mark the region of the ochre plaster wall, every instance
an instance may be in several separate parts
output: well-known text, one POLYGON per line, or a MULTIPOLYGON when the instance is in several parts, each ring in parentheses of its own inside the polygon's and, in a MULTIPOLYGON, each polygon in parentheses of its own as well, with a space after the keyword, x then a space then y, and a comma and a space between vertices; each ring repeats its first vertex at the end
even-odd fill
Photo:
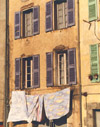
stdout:
POLYGON ((80 121, 79 110, 80 112, 79 103, 79 81, 78 79, 79 75, 78 75, 79 73, 78 68, 79 70, 78 61, 78 45, 77 26, 77 1, 75 0, 75 26, 70 27, 65 29, 59 30, 54 30, 50 32, 45 33, 45 5, 48 0, 29 0, 25 2, 21 2, 21 0, 15 0, 17 1, 11 0, 9 2, 9 31, 10 39, 9 37, 10 49, 10 78, 10 94, 11 96, 11 91, 15 90, 15 58, 20 58, 21 56, 21 55, 25 54, 25 58, 26 57, 38 54, 40 55, 40 88, 34 89, 30 89, 26 90, 26 94, 27 92, 33 95, 36 94, 44 94, 57 91, 62 89, 65 87, 48 87, 47 89, 46 84, 46 52, 52 52, 55 47, 59 45, 63 45, 69 48, 76 48, 76 59, 77 77, 77 85, 74 86, 74 95, 72 99, 72 114, 68 119, 68 127, 79 127, 80 125, 80 121), (34 6, 39 5, 40 7, 40 34, 38 35, 25 38, 23 38, 15 40, 14 37, 14 16, 15 12, 20 11, 21 7, 22 7, 31 3, 34 3, 34 6))
MULTIPOLYGON (((82 119, 83 127, 88 127, 86 126, 93 127, 93 113, 91 116, 91 113, 89 118, 89 107, 90 106, 92 105, 92 108, 90 108, 91 111, 90 112, 93 112, 93 109, 97 109, 98 105, 100 102, 100 82, 98 83, 93 83, 89 80, 88 75, 91 73, 90 68, 90 45, 95 44, 99 44, 100 42, 100 21, 93 21, 89 23, 88 12, 88 1, 86 1, 80 0, 80 26, 81 42, 80 40, 81 48, 81 70, 82 80, 81 78, 82 84, 82 93, 87 92, 87 96, 85 98, 83 95, 82 100, 82 119), (88 120, 89 122, 89 123, 87 122, 88 120)), ((100 107, 99 108, 100 110, 100 107)))
POLYGON ((5 32, 6 34, 5 26, 6 18, 5 11, 6 9, 5 0, 0 0, 0 13, 1 11, 0 16, 0 122, 3 122, 3 118, 4 108, 4 93, 5 79, 5 32))

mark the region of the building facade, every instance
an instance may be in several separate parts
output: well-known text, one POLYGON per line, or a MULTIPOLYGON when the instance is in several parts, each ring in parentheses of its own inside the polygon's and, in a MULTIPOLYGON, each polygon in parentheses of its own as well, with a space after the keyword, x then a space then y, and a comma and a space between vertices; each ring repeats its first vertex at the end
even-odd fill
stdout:
POLYGON ((5 65, 6 57, 6 0, 0 0, 0 12, 3 12, 1 13, 0 14, 0 67, 1 65, 0 70, 0 88, 1 86, 0 93, 0 126, 3 126, 4 122, 4 113, 5 115, 4 110, 5 96, 5 69, 6 63, 5 65))
POLYGON ((81 0, 80 5, 81 6, 85 7, 85 10, 84 8, 80 8, 80 20, 81 42, 81 62, 82 86, 82 95, 83 93, 82 100, 82 118, 83 126, 86 127, 90 126, 91 127, 99 127, 100 125, 100 98, 100 93, 99 86, 100 88, 99 73, 100 72, 99 69, 100 68, 99 61, 99 51, 100 45, 99 47, 100 39, 100 29, 99 31, 100 23, 99 19, 100 17, 100 1, 96 0, 91 1, 83 1, 81 0))
MULTIPOLYGON (((79 19, 78 15, 79 11, 79 6, 76 0, 61 0, 63 1, 55 0, 41 0, 43 1, 37 0, 19 0, 15 1, 11 0, 9 2, 9 49, 10 58, 9 65, 10 63, 9 80, 9 95, 10 95, 9 99, 11 99, 12 91, 25 91, 26 94, 31 95, 41 95, 56 92, 62 90, 66 88, 70 88, 72 95, 70 99, 70 109, 68 117, 64 116, 63 120, 59 119, 60 123, 60 126, 74 127, 78 127, 81 125, 80 110, 80 82, 79 78, 80 74, 79 49, 79 36, 78 32, 79 24, 78 26, 79 19), (65 118, 65 123, 62 122, 65 118)), ((35 126, 38 124, 38 126, 45 126, 45 124, 40 123, 36 123, 30 124, 22 122, 15 122, 13 125, 11 121, 8 126, 35 126)), ((49 127, 54 125, 53 121, 49 123, 49 127)))

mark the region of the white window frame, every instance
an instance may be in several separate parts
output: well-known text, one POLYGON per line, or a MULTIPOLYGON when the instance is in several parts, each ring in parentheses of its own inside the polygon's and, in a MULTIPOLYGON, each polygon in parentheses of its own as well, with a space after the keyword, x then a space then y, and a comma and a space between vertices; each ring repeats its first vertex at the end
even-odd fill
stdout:
POLYGON ((23 23, 22 21, 23 25, 23 36, 26 37, 34 35, 33 34, 33 8, 29 8, 31 9, 24 10, 23 13, 23 23), (29 12, 30 16, 30 34, 27 34, 26 31, 25 27, 26 29, 25 16, 26 16, 28 11, 30 11, 32 12, 29 12))
POLYGON ((25 75, 24 73, 25 79, 25 88, 29 88, 32 87, 32 58, 30 61, 30 73, 27 72, 27 66, 28 68, 27 64, 28 60, 27 62, 28 57, 27 59, 26 57, 25 62, 25 66, 24 64, 25 68, 24 67, 25 71, 25 75), (30 87, 28 87, 27 80, 28 82, 27 78, 27 75, 30 74, 30 87))
POLYGON ((67 8, 67 1, 65 2, 62 1, 62 2, 58 4, 59 3, 54 3, 56 4, 56 8, 57 10, 55 10, 55 7, 54 10, 55 11, 56 11, 56 13, 55 15, 57 16, 56 21, 57 29, 56 27, 57 30, 65 28, 67 28, 67 22, 68 18, 66 19, 65 4, 67 8), (63 27, 59 26, 58 21, 58 10, 60 4, 62 4, 63 8, 62 11, 63 9, 63 17, 62 15, 63 19, 63 23, 62 26, 63 27), (61 28, 60 29, 60 27, 61 27, 61 28))
POLYGON ((67 85, 68 84, 67 77, 67 53, 63 52, 64 53, 58 53, 57 56, 57 67, 58 65, 57 69, 58 77, 57 76, 58 82, 59 87, 61 85, 67 85), (63 66, 63 70, 64 74, 63 72, 64 80, 63 82, 65 83, 61 83, 61 78, 60 69, 61 71, 60 64, 60 56, 63 55, 63 64, 62 62, 63 66))

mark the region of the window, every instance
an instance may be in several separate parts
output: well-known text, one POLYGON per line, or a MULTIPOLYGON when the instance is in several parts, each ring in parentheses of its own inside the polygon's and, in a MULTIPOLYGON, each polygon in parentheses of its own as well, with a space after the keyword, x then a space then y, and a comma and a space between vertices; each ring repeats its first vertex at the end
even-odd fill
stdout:
POLYGON ((98 109, 99 110, 94 110, 94 127, 100 127, 100 110, 98 109))
POLYGON ((32 8, 21 12, 15 12, 15 39, 17 39, 21 37, 25 37, 32 36, 38 34, 39 34, 39 6, 36 6, 32 8))
POLYGON ((64 85, 67 84, 67 78, 68 80, 67 74, 68 70, 67 69, 67 60, 68 62, 67 57, 67 53, 58 53, 57 56, 57 60, 58 66, 57 70, 58 78, 58 83, 59 85, 64 84, 64 85))
POLYGON ((47 86, 53 86, 53 81, 55 76, 55 81, 56 81, 54 85, 59 85, 57 86, 72 84, 76 84, 76 55, 75 51, 76 53, 75 49, 69 49, 69 50, 58 52, 55 53, 55 65, 53 65, 54 61, 53 63, 53 58, 54 54, 52 53, 48 53, 46 54, 47 68, 47 86), (55 70, 53 68, 53 67, 56 68, 55 70), (54 73, 53 70, 56 71, 54 73))
POLYGON ((89 10, 89 21, 96 20, 97 18, 97 0, 88 0, 88 4, 89 8, 88 6, 89 10))
POLYGON ((99 45, 97 44, 93 44, 95 45, 90 45, 90 58, 91 62, 90 60, 91 64, 91 69, 90 67, 91 70, 92 82, 99 82, 99 75, 100 72, 99 68, 100 70, 99 65, 99 45), (97 77, 94 75, 98 75, 97 77), (96 77, 96 78, 95 79, 95 77, 96 77))
POLYGON ((53 28, 53 22, 52 18, 53 19, 52 17, 54 16, 54 29, 59 29, 66 28, 70 26, 75 25, 75 9, 74 0, 66 0, 58 1, 60 0, 55 0, 54 3, 54 15, 53 12, 53 5, 52 1, 47 2, 46 5, 46 32, 51 31, 53 28))
POLYGON ((34 55, 34 56, 26 58, 21 59, 19 58, 15 59, 15 89, 26 88, 36 88, 40 86, 40 72, 39 59, 39 55, 34 55))
POLYGON ((27 58, 23 59, 23 73, 24 71, 23 76, 25 83, 25 88, 32 87, 32 57, 27 58))
POLYGON ((33 32, 33 10, 31 8, 30 10, 24 11, 23 14, 23 35, 24 37, 31 36, 32 36, 33 32))
POLYGON ((55 18, 55 24, 57 25, 56 28, 56 29, 60 29, 68 27, 67 26, 67 4, 66 0, 63 2, 55 2, 55 16, 56 14, 57 18, 55 18))

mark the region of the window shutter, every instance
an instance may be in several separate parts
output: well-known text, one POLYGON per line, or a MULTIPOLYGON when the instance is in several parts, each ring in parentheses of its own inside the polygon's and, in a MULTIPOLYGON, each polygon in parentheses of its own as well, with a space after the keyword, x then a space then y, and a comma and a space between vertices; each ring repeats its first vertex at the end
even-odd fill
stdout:
MULTIPOLYGON (((99 75, 99 57, 98 44, 94 44, 96 45, 91 45, 90 47, 90 51, 91 65, 91 73, 92 75, 97 74, 99 75)), ((98 79, 95 79, 93 76, 93 82, 99 81, 99 77, 98 79)))
POLYGON ((88 0, 88 4, 89 8, 88 6, 89 10, 89 21, 91 21, 97 19, 97 0, 88 0))
POLYGON ((21 64, 20 66, 21 62, 21 60, 22 59, 19 58, 15 59, 15 89, 20 89, 20 75, 21 77, 20 73, 21 69, 20 70, 21 64))
POLYGON ((50 1, 46 3, 46 25, 45 23, 46 27, 46 32, 53 30, 52 29, 52 1, 50 1))
POLYGON ((34 35, 39 34, 39 25, 40 21, 39 23, 40 15, 40 8, 41 7, 37 6, 33 8, 33 33, 34 35))
POLYGON ((68 0, 68 26, 76 25, 75 24, 75 0, 68 0))
POLYGON ((53 53, 49 52, 51 53, 47 53, 46 56, 46 67, 47 71, 46 75, 47 81, 47 86, 53 86, 53 53))
POLYGON ((73 49, 69 49, 68 52, 68 84, 76 84, 76 51, 73 47, 73 49))
POLYGON ((21 38, 20 37, 20 12, 15 12, 15 39, 21 38))
POLYGON ((40 63, 40 59, 39 55, 34 55, 33 58, 33 87, 36 88, 40 86, 40 66, 39 61, 40 63))

